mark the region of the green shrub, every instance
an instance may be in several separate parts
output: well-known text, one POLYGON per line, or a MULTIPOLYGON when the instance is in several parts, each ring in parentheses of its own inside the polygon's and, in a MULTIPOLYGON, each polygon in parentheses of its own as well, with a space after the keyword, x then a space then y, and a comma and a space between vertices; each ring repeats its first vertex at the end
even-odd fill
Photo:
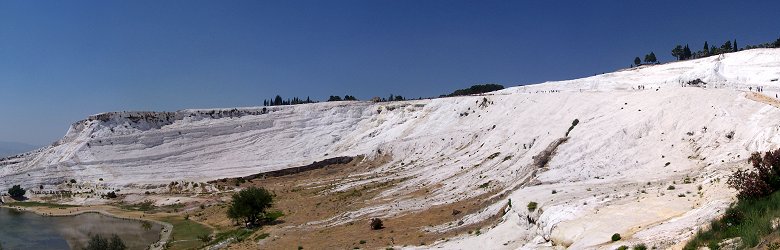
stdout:
POLYGON ((619 247, 618 246, 617 250, 628 250, 628 246, 623 245, 619 247))
POLYGON ((622 239, 621 238, 620 234, 616 233, 611 236, 611 239, 614 243, 614 241, 618 241, 622 239))
POLYGON ((634 245, 632 249, 635 250, 647 250, 647 248, 645 244, 641 243, 639 244, 634 245))
POLYGON ((373 230, 378 230, 384 228, 382 219, 376 218, 372 218, 370 221, 370 228, 373 230))
POLYGON ((667 190, 675 190, 676 189, 675 186, 671 185, 669 186, 668 186, 667 190))
POLYGON ((536 202, 529 202, 527 206, 527 208, 529 212, 533 212, 537 209, 538 205, 538 203, 536 202))
POLYGON ((13 198, 23 198, 26 193, 26 191, 18 185, 14 185, 9 189, 8 194, 13 198))

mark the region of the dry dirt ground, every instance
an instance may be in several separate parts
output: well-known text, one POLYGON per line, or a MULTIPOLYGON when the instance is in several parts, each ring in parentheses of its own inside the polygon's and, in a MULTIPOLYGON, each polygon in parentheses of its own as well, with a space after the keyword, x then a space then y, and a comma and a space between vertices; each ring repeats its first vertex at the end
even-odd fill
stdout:
POLYGON ((752 92, 748 92, 747 94, 746 92, 746 97, 751 100, 763 103, 774 106, 775 107, 780 108, 780 101, 778 101, 778 99, 773 98, 760 93, 752 92))
MULTIPOLYGON (((215 234, 243 228, 225 216, 233 190, 252 186, 265 188, 276 195, 272 209, 285 213, 277 222, 261 227, 243 241, 230 243, 226 249, 324 249, 383 249, 392 247, 425 245, 461 234, 478 233, 480 229, 495 225, 500 218, 500 213, 481 223, 462 227, 444 233, 427 231, 426 227, 458 222, 465 216, 476 212, 490 205, 489 197, 495 197, 497 189, 476 197, 438 206, 432 206, 424 210, 404 213, 389 217, 382 217, 384 228, 373 231, 369 225, 370 217, 359 217, 348 222, 330 226, 326 223, 310 224, 316 221, 324 221, 348 212, 384 203, 394 202, 396 198, 423 198, 436 186, 423 187, 392 199, 373 199, 380 193, 393 187, 406 179, 394 179, 384 182, 370 182, 342 191, 334 191, 337 187, 378 176, 366 174, 373 169, 390 161, 392 157, 385 155, 368 160, 361 156, 356 157, 350 163, 330 165, 318 169, 277 177, 257 178, 241 182, 236 179, 227 179, 214 181, 210 183, 223 192, 185 194, 176 192, 169 194, 159 193, 132 198, 135 200, 176 200, 185 196, 180 203, 156 208, 151 211, 138 211, 139 206, 122 203, 65 208, 31 207, 26 209, 43 214, 62 215, 74 214, 80 211, 99 211, 122 217, 162 221, 161 218, 175 216, 204 224, 215 230, 215 234), (264 239, 260 239, 262 234, 269 234, 264 239)), ((58 202, 44 197, 43 201, 58 202)))
MULTIPOLYGON (((396 185, 400 180, 362 185, 341 192, 332 192, 333 188, 354 176, 366 172, 390 160, 388 155, 376 159, 364 161, 362 157, 357 157, 348 164, 331 165, 323 168, 286 176, 251 180, 240 185, 241 187, 256 186, 266 188, 277 195, 273 209, 280 210, 285 214, 278 224, 264 226, 248 239, 267 232, 270 236, 258 242, 250 240, 230 245, 228 249, 299 249, 351 249, 355 248, 368 249, 385 248, 395 246, 409 246, 429 244, 461 233, 476 233, 480 229, 497 222, 498 215, 486 222, 445 233, 426 232, 425 227, 449 223, 457 223, 465 215, 476 212, 488 205, 487 198, 496 193, 492 192, 474 198, 439 206, 433 206, 424 211, 407 213, 392 217, 383 218, 384 229, 372 230, 369 225, 370 217, 359 218, 351 222, 333 226, 317 225, 308 225, 307 222, 326 220, 338 215, 382 202, 393 202, 388 200, 377 200, 373 199, 377 194, 396 185)), ((228 230, 238 228, 225 215, 226 206, 214 206, 209 212, 194 219, 212 225, 221 230, 228 230)), ((407 195, 411 196, 423 196, 427 193, 425 188, 407 195)), ((222 183, 235 185, 235 180, 227 180, 222 183)))

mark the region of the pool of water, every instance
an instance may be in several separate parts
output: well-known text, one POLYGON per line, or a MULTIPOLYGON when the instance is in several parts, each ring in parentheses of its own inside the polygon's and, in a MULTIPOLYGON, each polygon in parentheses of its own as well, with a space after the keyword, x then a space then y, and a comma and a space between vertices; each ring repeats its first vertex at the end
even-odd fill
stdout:
POLYGON ((108 237, 112 234, 117 234, 124 242, 128 249, 144 249, 159 240, 162 226, 156 223, 151 223, 134 220, 117 218, 95 213, 88 213, 72 216, 65 216, 57 217, 43 216, 28 212, 22 212, 12 209, 0 208, 0 243, 5 250, 27 249, 81 249, 85 247, 91 235, 100 234, 108 237))

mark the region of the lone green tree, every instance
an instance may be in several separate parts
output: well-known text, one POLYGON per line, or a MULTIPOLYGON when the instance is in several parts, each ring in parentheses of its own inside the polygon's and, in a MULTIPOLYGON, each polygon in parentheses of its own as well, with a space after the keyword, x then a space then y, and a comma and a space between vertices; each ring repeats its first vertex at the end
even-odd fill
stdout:
POLYGON ((266 218, 266 210, 272 206, 274 195, 263 188, 250 187, 240 191, 232 196, 232 201, 227 211, 227 217, 236 221, 242 221, 249 227, 259 224, 260 220, 266 218))
POLYGON ((110 240, 101 236, 101 235, 96 234, 91 236, 89 241, 87 247, 83 248, 85 250, 126 250, 127 247, 118 235, 114 234, 111 236, 110 240))
POLYGON ((26 190, 25 190, 18 185, 14 185, 13 187, 9 189, 8 194, 13 198, 17 199, 19 198, 23 198, 26 193, 26 190))
POLYGON ((706 41, 705 40, 704 46, 702 51, 704 55, 704 56, 708 56, 710 54, 708 42, 706 41))
POLYGON ((634 65, 635 65, 639 66, 641 63, 641 59, 639 57, 635 57, 634 61, 634 65))

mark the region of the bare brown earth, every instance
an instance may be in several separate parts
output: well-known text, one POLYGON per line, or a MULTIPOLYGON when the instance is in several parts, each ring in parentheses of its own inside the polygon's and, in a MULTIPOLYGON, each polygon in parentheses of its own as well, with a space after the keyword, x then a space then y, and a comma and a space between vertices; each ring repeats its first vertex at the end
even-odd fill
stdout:
MULTIPOLYGON (((426 232, 425 227, 450 223, 456 223, 467 214, 474 213, 487 206, 487 198, 496 193, 495 191, 484 194, 477 197, 439 206, 433 206, 423 211, 411 212, 392 217, 382 218, 384 226, 382 230, 370 230, 368 217, 362 218, 346 223, 332 226, 318 225, 308 225, 309 222, 326 220, 338 215, 383 202, 393 202, 372 199, 378 194, 394 186, 402 180, 365 184, 340 192, 332 192, 332 188, 352 177, 368 171, 389 161, 390 156, 383 156, 373 160, 365 161, 360 157, 347 164, 332 165, 319 169, 286 176, 251 180, 240 187, 254 186, 263 187, 275 193, 277 198, 273 209, 281 210, 285 214, 280 224, 266 225, 248 239, 264 233, 270 233, 269 237, 258 242, 252 240, 232 244, 228 249, 296 249, 300 247, 307 249, 374 249, 395 246, 408 246, 430 244, 436 241, 464 233, 476 233, 479 229, 489 226, 498 220, 493 219, 477 224, 444 233, 426 232)), ((202 217, 202 222, 216 226, 223 230, 239 228, 225 216, 226 207, 220 207, 212 213, 202 217)), ((405 195, 409 198, 425 196, 428 192, 437 187, 426 187, 405 195)), ((229 184, 236 180, 228 180, 224 183, 229 184)))
POLYGON ((147 195, 142 199, 157 200, 185 195, 192 199, 164 207, 156 207, 151 211, 136 211, 139 205, 120 203, 106 205, 65 208, 33 207, 26 209, 44 214, 68 215, 87 210, 104 212, 122 217, 162 221, 173 216, 207 225, 219 233, 243 228, 225 216, 233 190, 252 186, 266 188, 277 196, 272 210, 282 211, 284 215, 277 222, 263 226, 242 241, 229 243, 227 249, 324 249, 384 249, 389 247, 426 245, 461 234, 475 233, 497 224, 500 214, 480 223, 465 226, 443 233, 426 231, 428 227, 436 225, 457 225, 464 216, 480 211, 492 203, 501 187, 495 187, 484 194, 471 198, 387 217, 381 217, 385 228, 373 231, 369 225, 369 217, 358 217, 348 221, 332 220, 328 223, 311 223, 326 221, 344 213, 382 204, 390 204, 400 199, 424 199, 436 186, 420 187, 389 198, 375 199, 377 195, 408 179, 400 177, 392 177, 390 172, 383 176, 370 171, 391 161, 391 156, 384 155, 371 159, 366 159, 362 156, 355 157, 350 163, 329 165, 320 168, 273 177, 254 176, 255 180, 223 179, 209 183, 223 191, 216 193, 181 193, 171 189, 170 193, 159 193, 147 195), (386 181, 371 181, 343 191, 334 191, 339 187, 361 181, 379 179, 386 181), (260 240, 262 234, 269 234, 266 238, 260 240))
POLYGON ((747 98, 751 100, 763 103, 774 106, 775 107, 780 108, 780 100, 770 97, 760 93, 752 92, 748 92, 746 95, 747 98))

